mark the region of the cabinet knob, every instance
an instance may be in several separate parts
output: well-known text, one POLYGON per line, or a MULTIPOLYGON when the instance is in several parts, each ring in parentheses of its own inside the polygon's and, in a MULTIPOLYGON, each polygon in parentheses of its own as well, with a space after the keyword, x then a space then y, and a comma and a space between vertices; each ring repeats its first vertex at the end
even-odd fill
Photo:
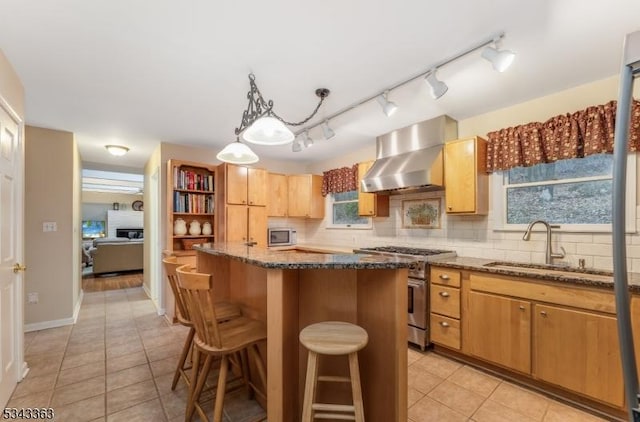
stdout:
POLYGON ((449 323, 442 321, 441 320, 440 325, 445 328, 449 327, 449 323))
POLYGON ((450 277, 446 274, 440 274, 439 277, 440 279, 445 280, 450 280, 450 277))
POLYGON ((451 295, 447 292, 443 291, 439 293, 440 296, 445 297, 445 298, 450 296, 451 295))
POLYGON ((448 208, 448 210, 452 210, 452 207, 450 206, 446 208, 448 208))
POLYGON ((253 205, 253 201, 249 201, 249 204, 252 205, 253 205))
POLYGON ((540 314, 542 317, 547 317, 547 312, 545 311, 541 311, 540 314))
POLYGON ((519 305, 519 309, 522 311, 526 310, 525 309, 525 306, 523 305, 519 305))

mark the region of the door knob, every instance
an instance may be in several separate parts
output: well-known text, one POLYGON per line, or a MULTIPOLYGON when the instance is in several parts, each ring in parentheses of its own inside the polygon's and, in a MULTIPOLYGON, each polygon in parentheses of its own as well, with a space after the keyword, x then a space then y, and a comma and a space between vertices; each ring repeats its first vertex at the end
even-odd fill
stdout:
POLYGON ((17 274, 18 272, 22 272, 26 271, 27 267, 22 265, 18 263, 15 263, 13 267, 13 272, 17 274))

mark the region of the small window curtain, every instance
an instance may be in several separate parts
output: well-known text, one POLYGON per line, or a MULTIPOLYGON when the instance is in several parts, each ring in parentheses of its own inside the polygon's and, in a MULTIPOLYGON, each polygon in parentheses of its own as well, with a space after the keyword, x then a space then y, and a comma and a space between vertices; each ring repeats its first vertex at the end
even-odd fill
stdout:
POLYGON ((322 192, 322 196, 326 196, 331 193, 338 193, 352 191, 358 189, 358 180, 357 182, 358 167, 356 163, 351 167, 343 167, 323 172, 322 192))
MULTIPOLYGON (((488 134, 487 157, 487 171, 507 170, 516 167, 523 166, 527 167, 542 163, 548 163, 564 159, 576 158, 596 154, 613 152, 616 100, 606 104, 595 106, 570 114, 556 116, 544 122, 534 122, 519 126, 502 129, 488 134)), ((629 139, 629 152, 640 151, 640 101, 634 100, 632 106, 629 139)))

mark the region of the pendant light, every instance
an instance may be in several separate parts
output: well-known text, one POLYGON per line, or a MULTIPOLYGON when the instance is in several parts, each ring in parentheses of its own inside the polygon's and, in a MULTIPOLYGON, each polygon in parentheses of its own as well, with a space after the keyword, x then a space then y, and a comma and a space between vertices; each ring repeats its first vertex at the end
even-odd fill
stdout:
POLYGON ((251 164, 259 161, 258 156, 246 145, 242 143, 237 139, 236 141, 229 144, 222 149, 216 156, 217 159, 224 162, 235 164, 251 164))

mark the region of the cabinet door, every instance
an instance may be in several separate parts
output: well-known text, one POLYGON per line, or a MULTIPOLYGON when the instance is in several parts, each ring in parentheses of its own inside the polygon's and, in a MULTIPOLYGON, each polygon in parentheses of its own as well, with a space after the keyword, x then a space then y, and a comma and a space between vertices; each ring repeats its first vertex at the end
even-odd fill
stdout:
POLYGON ((531 302, 471 291, 469 295, 469 313, 468 317, 469 329, 469 350, 472 355, 509 368, 525 373, 531 373, 531 302))
POLYGON ((616 321, 616 317, 552 306, 535 304, 534 310, 534 377, 555 384, 604 402, 618 406, 623 406, 623 384, 616 321))
POLYGON ((247 193, 248 205, 254 205, 267 206, 267 171, 263 169, 252 168, 248 168, 247 193))
POLYGON ((288 211, 289 217, 309 217, 310 213, 311 195, 311 180, 310 175, 289 175, 288 178, 288 211))
POLYGON ((248 181, 248 169, 245 167, 228 164, 226 166, 226 202, 229 204, 247 204, 248 186, 247 179, 248 181))
POLYGON ((445 198, 447 212, 466 213, 472 213, 476 211, 476 152, 475 138, 470 139, 450 142, 445 144, 445 198))
POLYGON ((267 200, 267 215, 274 217, 286 217, 288 214, 288 187, 287 176, 283 174, 279 174, 269 173, 267 179, 267 190, 269 193, 267 200))
MULTIPOLYGON (((358 186, 358 212, 360 216, 372 216, 376 214, 375 203, 375 199, 376 195, 372 193, 361 192, 360 183, 358 186)), ((371 167, 374 161, 366 161, 358 164, 358 182, 360 182, 366 173, 371 167)))
POLYGON ((247 206, 243 205, 226 205, 226 242, 247 242, 248 226, 248 215, 247 206))
POLYGON ((258 206, 248 206, 248 217, 249 221, 248 226, 248 235, 249 241, 256 242, 258 246, 265 247, 267 246, 267 216, 266 207, 258 206))

